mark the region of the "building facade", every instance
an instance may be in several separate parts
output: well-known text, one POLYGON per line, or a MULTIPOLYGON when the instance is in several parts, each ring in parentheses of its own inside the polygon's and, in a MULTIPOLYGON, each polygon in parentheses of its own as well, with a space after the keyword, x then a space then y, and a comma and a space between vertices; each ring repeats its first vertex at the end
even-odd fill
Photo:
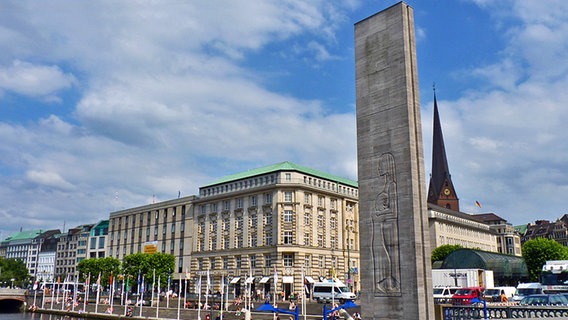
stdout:
POLYGON ((498 252, 497 245, 497 235, 491 230, 490 226, 475 219, 471 215, 431 204, 429 204, 429 224, 431 248, 434 249, 442 245, 460 245, 465 248, 477 249, 492 252, 498 252))
POLYGON ((85 224, 74 228, 70 228, 67 233, 64 233, 59 236, 59 240, 57 244, 55 267, 55 277, 59 277, 64 279, 68 276, 76 276, 77 264, 81 261, 87 258, 87 245, 91 230, 94 224, 85 224))
POLYGON ((5 239, 0 246, 5 249, 5 259, 16 259, 24 262, 31 278, 33 279, 37 279, 39 270, 38 265, 41 251, 46 247, 51 248, 47 245, 53 242, 53 237, 54 237, 61 232, 58 230, 50 230, 46 231, 38 230, 32 230, 28 231, 21 231, 5 239))
POLYGON ((524 231, 521 236, 521 242, 523 243, 529 240, 535 239, 541 237, 552 239, 561 244, 568 247, 568 214, 565 214, 560 218, 552 222, 548 220, 538 220, 533 223, 530 223, 525 226, 524 231))
POLYGON ((521 236, 513 226, 504 219, 493 213, 487 213, 483 214, 476 214, 472 215, 472 218, 485 224, 489 225, 491 231, 496 234, 497 248, 497 252, 499 253, 518 256, 522 256, 521 247, 521 236))
POLYGON ((209 272, 213 285, 212 291, 220 291, 220 279, 226 279, 230 291, 237 296, 245 294, 245 287, 254 293, 281 292, 286 296, 304 290, 304 283, 334 277, 348 284, 356 291, 359 287, 358 197, 357 182, 287 162, 244 172, 226 177, 200 188, 198 195, 110 213, 108 255, 120 259, 129 254, 151 250, 173 254, 176 258, 176 278, 191 276, 190 285, 209 272), (272 283, 275 270, 278 276, 278 284, 272 283))
POLYGON ((108 233, 108 228, 109 220, 103 220, 95 224, 91 230, 89 235, 88 242, 87 254, 88 258, 104 258, 106 255, 106 241, 108 233))

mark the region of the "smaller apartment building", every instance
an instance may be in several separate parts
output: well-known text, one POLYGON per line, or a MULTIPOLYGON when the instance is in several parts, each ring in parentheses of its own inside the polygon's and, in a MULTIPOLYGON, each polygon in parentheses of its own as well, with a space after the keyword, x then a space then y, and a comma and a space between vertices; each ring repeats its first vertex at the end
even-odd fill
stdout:
POLYGON ((59 240, 57 244, 55 272, 55 277, 65 278, 67 276, 76 276, 77 264, 81 261, 87 258, 87 245, 90 234, 90 230, 93 228, 94 224, 88 224, 69 229, 67 233, 59 234, 59 240))

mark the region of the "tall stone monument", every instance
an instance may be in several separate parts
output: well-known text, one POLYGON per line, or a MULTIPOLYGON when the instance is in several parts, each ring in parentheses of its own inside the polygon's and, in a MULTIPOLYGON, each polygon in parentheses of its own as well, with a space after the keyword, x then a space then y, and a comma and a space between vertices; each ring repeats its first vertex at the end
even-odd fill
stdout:
POLYGON ((405 3, 401 2, 355 24, 356 94, 360 225, 361 269, 361 304, 362 314, 365 319, 434 319, 425 179, 415 41, 413 9, 405 3))

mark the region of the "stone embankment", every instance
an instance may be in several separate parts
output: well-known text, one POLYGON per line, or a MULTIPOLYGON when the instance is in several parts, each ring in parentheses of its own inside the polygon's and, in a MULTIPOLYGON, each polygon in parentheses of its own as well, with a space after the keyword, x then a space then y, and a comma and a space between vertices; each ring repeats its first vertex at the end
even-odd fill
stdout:
MULTIPOLYGON (((41 309, 41 303, 38 303, 38 307, 35 312, 42 313, 63 315, 80 318, 91 319, 178 319, 178 315, 177 300, 171 300, 169 304, 169 308, 166 308, 166 303, 162 301, 158 310, 158 315, 156 306, 143 306, 141 315, 139 306, 132 307, 132 316, 125 316, 125 310, 123 305, 114 305, 111 314, 109 304, 99 304, 95 313, 96 306, 92 303, 87 304, 85 311, 83 311, 84 305, 77 305, 74 309, 72 308, 61 310, 61 304, 54 304, 53 310, 48 303, 41 309)), ((184 309, 182 306, 179 310, 179 319, 189 320, 206 319, 214 320, 222 313, 218 310, 210 310, 184 309)), ((322 319, 323 315, 323 304, 319 304, 315 302, 310 302, 306 304, 306 319, 311 320, 322 319)), ((223 320, 239 320, 246 319, 246 312, 238 312, 238 306, 232 303, 229 307, 229 311, 223 311, 223 320)), ((253 320, 270 320, 275 318, 273 312, 258 312, 253 309, 250 315, 253 320)), ((279 302, 278 309, 285 310, 289 310, 289 302, 279 302)), ((283 320, 294 319, 294 315, 280 314, 278 319, 283 320)), ((360 307, 348 309, 349 313, 360 312, 360 307)), ((263 303, 257 302, 253 304, 256 309, 263 303)), ((305 319, 300 311, 299 319, 305 319)), ((29 301, 28 305, 32 305, 34 301, 29 301)), ((331 308, 329 304, 326 307, 331 308)))

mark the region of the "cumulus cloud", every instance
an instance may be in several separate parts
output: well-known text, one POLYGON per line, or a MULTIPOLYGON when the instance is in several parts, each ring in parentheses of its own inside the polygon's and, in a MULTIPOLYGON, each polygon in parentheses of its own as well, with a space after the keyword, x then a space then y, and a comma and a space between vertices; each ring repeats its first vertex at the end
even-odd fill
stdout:
POLYGON ((565 209, 562 192, 568 185, 568 167, 557 160, 559 155, 567 155, 568 147, 563 141, 567 138, 561 134, 568 119, 568 114, 565 107, 567 95, 563 89, 568 85, 568 36, 568 15, 568 3, 561 1, 545 5, 530 1, 508 1, 496 2, 476 0, 493 18, 499 31, 505 35, 504 49, 498 55, 498 60, 460 73, 465 78, 470 77, 482 80, 477 87, 470 88, 465 96, 455 101, 438 99, 454 183, 467 191, 461 193, 462 211, 479 212, 474 203, 478 200, 484 203, 484 210, 500 209, 497 213, 515 224, 525 223, 548 217, 552 219, 559 218, 565 209), (540 201, 545 189, 547 201, 540 201), (512 23, 498 23, 507 19, 512 23))
MULTIPOLYGON (((328 61, 337 57, 336 30, 347 22, 344 5, 319 1, 264 1, 258 4, 247 1, 223 1, 146 3, 106 2, 81 4, 73 2, 55 0, 49 3, 25 2, 12 4, 8 13, 0 11, 0 23, 11 36, 0 37, 0 43, 18 43, 17 47, 8 46, 0 55, 0 61, 11 61, 0 72, 5 75, 1 88, 28 95, 52 96, 65 89, 74 89, 76 97, 69 113, 61 112, 40 117, 25 124, 0 123, 0 134, 4 139, 1 148, 0 169, 21 172, 12 178, 4 177, 8 186, 0 196, 0 202, 17 197, 19 203, 4 209, 5 213, 15 215, 21 205, 32 225, 44 225, 70 218, 68 213, 80 210, 86 214, 72 217, 77 224, 99 217, 106 218, 110 211, 175 197, 180 190, 183 195, 195 194, 198 187, 222 175, 287 160, 356 178, 356 167, 351 156, 348 160, 332 146, 346 137, 351 137, 340 148, 345 152, 355 154, 354 114, 334 114, 321 100, 300 98, 270 90, 270 83, 286 67, 280 65, 266 73, 252 67, 256 55, 274 56, 279 65, 288 57, 295 60, 291 44, 303 44, 307 49, 301 56, 307 63, 328 61), (25 81, 24 74, 35 75, 37 82, 25 81), (322 159, 334 159, 329 168, 322 166, 322 159), (298 150, 298 141, 303 141, 302 151, 298 150)), ((349 10, 358 4, 350 2, 345 4, 349 10)))
MULTIPOLYGON (((346 17, 360 6, 361 2, 297 1, 264 1, 142 2, 80 2, 57 0, 47 2, 17 1, 0 11, 0 89, 32 97, 57 97, 66 108, 0 122, 0 179, 0 202, 6 204, 0 214, 16 217, 7 229, 14 230, 25 222, 41 227, 70 218, 70 213, 82 212, 68 226, 107 217, 110 211, 177 197, 178 191, 184 195, 195 194, 198 187, 226 174, 287 160, 354 179, 357 173, 354 107, 333 105, 335 94, 313 93, 312 84, 319 81, 352 83, 341 88, 353 94, 352 65, 338 66, 352 59, 352 39, 339 39, 339 30, 352 33, 352 22, 346 17), (319 78, 323 72, 334 74, 327 78, 319 78)), ((483 81, 455 100, 438 98, 452 175, 462 197, 464 211, 475 211, 475 200, 481 200, 485 208, 500 207, 508 220, 523 205, 536 213, 539 193, 530 193, 536 188, 548 190, 560 200, 566 189, 563 160, 568 154, 560 135, 568 116, 562 103, 567 100, 565 72, 565 37, 549 31, 564 30, 567 19, 548 6, 529 1, 482 2, 508 40, 496 59, 473 65, 464 64, 459 77, 483 81), (522 193, 529 203, 517 204, 514 193, 522 193), (526 13, 539 12, 540 19, 526 13)), ((425 140, 431 131, 431 106, 425 103, 423 120, 425 140)), ((416 31, 421 45, 427 44, 426 27, 416 31)))
POLYGON ((18 60, 14 60, 10 66, 0 67, 0 90, 5 90, 14 92, 19 94, 33 96, 51 96, 61 90, 66 89, 72 86, 76 83, 75 77, 71 74, 63 72, 58 66, 52 65, 36 65, 31 63, 18 60))
POLYGON ((73 188, 72 184, 66 181, 59 174, 55 172, 43 171, 39 171, 31 170, 26 173, 26 176, 31 182, 50 187, 55 187, 55 188, 71 190, 73 188))

